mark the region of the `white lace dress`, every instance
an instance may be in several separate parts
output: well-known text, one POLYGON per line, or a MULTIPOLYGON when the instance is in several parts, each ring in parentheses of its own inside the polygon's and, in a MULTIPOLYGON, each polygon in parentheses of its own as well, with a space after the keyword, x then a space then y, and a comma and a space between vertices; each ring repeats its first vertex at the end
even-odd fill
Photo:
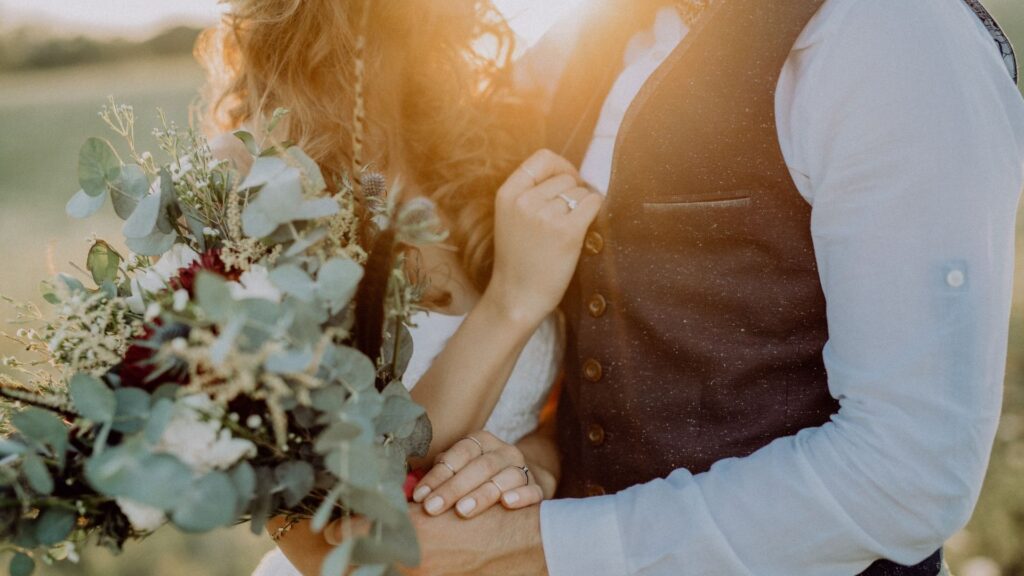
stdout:
MULTIPOLYGON (((558 318, 553 315, 542 324, 523 350, 500 398, 484 428, 506 442, 514 443, 537 428, 540 414, 560 369, 564 347, 562 326, 558 318)), ((403 381, 410 390, 425 373, 463 322, 466 317, 423 313, 413 318, 417 326, 411 330, 414 350, 403 381)), ((302 576, 276 548, 266 555, 252 576, 302 576)))

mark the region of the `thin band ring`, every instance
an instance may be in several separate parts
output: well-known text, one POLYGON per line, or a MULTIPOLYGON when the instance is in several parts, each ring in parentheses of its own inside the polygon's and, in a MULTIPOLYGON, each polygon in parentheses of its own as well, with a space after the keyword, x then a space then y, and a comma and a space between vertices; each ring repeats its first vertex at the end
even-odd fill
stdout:
POLYGON ((437 462, 442 465, 451 471, 453 476, 457 475, 457 471, 448 463, 443 459, 441 459, 437 462))
POLYGON ((485 454, 486 452, 481 442, 474 437, 472 436, 467 436, 463 439, 469 440, 476 444, 480 450, 480 454, 481 456, 485 454))
POLYGON ((524 172, 528 176, 529 176, 533 184, 533 186, 537 186, 539 184, 538 179, 525 165, 521 165, 519 169, 524 172))
POLYGON ((492 478, 489 482, 495 485, 499 491, 499 493, 503 494, 505 493, 505 489, 498 483, 496 479, 492 478))
POLYGON ((572 212, 577 209, 579 205, 578 201, 564 193, 560 193, 557 197, 565 202, 570 212, 572 212))
POLYGON ((530 470, 528 466, 525 465, 521 467, 518 466, 514 467, 518 469, 524 474, 526 481, 526 485, 530 485, 530 470))

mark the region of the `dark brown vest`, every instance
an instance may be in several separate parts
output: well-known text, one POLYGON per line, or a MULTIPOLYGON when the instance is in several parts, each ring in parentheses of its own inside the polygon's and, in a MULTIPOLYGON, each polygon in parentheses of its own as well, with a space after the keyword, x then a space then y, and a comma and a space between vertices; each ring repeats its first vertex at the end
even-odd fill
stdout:
MULTIPOLYGON (((618 139, 608 200, 589 236, 586 249, 564 305, 570 332, 566 383, 559 410, 560 443, 564 456, 561 496, 576 497, 614 492, 684 469, 699 474, 721 459, 749 455, 773 440, 827 422, 838 406, 829 393, 821 354, 828 335, 825 310, 810 233, 810 208, 795 188, 779 147, 774 111, 776 81, 796 39, 822 0, 723 0, 713 4, 684 41, 644 87, 627 114, 618 139)), ((606 91, 619 68, 570 64, 570 77, 555 102, 553 147, 579 160, 597 117, 593 107, 585 112, 583 129, 565 122, 566 117, 580 118, 580 85, 606 91), (596 67, 602 81, 570 78, 596 67)), ((619 20, 614 12, 630 9, 621 1, 595 11, 595 29, 619 20)), ((621 61, 621 43, 615 56, 596 56, 606 62, 621 61)), ((584 52, 582 62, 595 58, 595 52, 584 52)), ((603 32, 596 37, 627 37, 603 32)))

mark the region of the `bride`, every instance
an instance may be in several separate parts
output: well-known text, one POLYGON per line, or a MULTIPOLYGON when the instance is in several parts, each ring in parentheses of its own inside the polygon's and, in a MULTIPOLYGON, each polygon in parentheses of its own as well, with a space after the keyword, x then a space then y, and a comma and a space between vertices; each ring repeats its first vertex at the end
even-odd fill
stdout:
MULTIPOLYGON (((332 176, 368 166, 404 183, 402 194, 426 196, 437 205, 450 234, 450 245, 419 247, 414 259, 430 287, 426 300, 430 312, 415 316, 414 354, 404 380, 432 420, 435 435, 427 458, 412 465, 435 464, 413 493, 428 515, 439 515, 453 508, 463 517, 472 517, 497 504, 516 510, 553 497, 559 474, 557 453, 549 435, 536 429, 561 363, 562 333, 555 311, 573 274, 585 234, 601 204, 601 196, 588 190, 570 163, 550 152, 531 153, 541 132, 533 110, 510 96, 508 68, 514 35, 490 0, 404 0, 398 3, 369 0, 234 0, 221 28, 207 32, 199 48, 209 71, 210 130, 225 133, 244 125, 253 128, 280 106, 291 111, 276 129, 282 139, 298 143, 332 176), (357 124, 365 126, 365 140, 352 141, 357 124), (365 77, 362 99, 357 79, 365 77), (482 45, 497 57, 482 56, 482 45)), ((302 523, 287 531, 270 526, 279 546, 257 567, 257 576, 316 574, 331 545, 302 523)), ((213 141, 218 155, 240 158, 241 143, 227 135, 213 141)))

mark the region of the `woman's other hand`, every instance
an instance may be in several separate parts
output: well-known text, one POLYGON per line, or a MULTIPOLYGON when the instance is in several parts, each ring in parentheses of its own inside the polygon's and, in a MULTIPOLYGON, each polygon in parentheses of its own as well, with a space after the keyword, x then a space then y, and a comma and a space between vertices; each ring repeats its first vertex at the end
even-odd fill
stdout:
POLYGON ((574 273, 588 228, 597 215, 604 198, 585 186, 570 162, 550 151, 542 150, 534 155, 512 174, 497 194, 495 210, 495 261, 493 277, 483 299, 499 307, 511 320, 524 322, 530 325, 537 324, 557 307, 574 273))
POLYGON ((551 474, 537 465, 529 465, 522 451, 517 447, 503 442, 488 432, 477 432, 460 441, 438 457, 436 463, 416 487, 413 494, 414 501, 423 504, 425 512, 431 516, 437 516, 454 507, 458 515, 464 518, 472 518, 499 503, 508 509, 513 510, 535 505, 547 498, 553 497, 555 481, 551 474))

